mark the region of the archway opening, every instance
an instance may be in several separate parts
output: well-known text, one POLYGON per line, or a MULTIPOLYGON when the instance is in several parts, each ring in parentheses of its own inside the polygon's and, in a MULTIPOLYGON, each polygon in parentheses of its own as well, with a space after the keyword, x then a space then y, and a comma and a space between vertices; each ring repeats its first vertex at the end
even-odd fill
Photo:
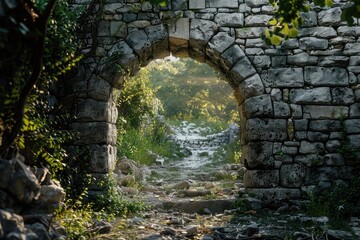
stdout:
MULTIPOLYGON (((154 186, 160 191, 172 195, 190 197, 204 194, 205 198, 220 197, 225 198, 224 192, 225 188, 232 195, 237 194, 235 184, 243 177, 238 175, 241 168, 240 161, 239 120, 238 105, 230 85, 211 67, 188 58, 180 59, 172 57, 159 61, 154 61, 146 67, 142 68, 136 76, 126 80, 119 99, 118 142, 118 151, 119 163, 133 160, 138 163, 149 165, 147 168, 149 172, 143 174, 144 181, 141 185, 143 189, 148 189, 143 184, 154 186)), ((124 182, 124 187, 128 187, 129 183, 124 182)))

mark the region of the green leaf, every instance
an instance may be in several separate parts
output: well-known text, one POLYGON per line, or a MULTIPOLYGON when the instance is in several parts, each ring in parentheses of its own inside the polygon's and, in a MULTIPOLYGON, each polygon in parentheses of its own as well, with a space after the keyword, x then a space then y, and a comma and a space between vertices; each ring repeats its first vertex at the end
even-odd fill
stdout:
POLYGON ((329 7, 333 5, 333 1, 331 0, 325 0, 325 6, 329 7))
POLYGON ((282 40, 282 39, 281 37, 277 35, 273 35, 273 36, 269 38, 271 42, 274 46, 277 46, 281 44, 282 40))
POLYGON ((289 31, 288 37, 289 36, 290 38, 294 38, 298 36, 298 30, 295 28, 291 28, 289 31))
POLYGON ((277 24, 278 20, 277 22, 277 19, 274 18, 270 20, 269 23, 269 24, 273 26, 277 24))

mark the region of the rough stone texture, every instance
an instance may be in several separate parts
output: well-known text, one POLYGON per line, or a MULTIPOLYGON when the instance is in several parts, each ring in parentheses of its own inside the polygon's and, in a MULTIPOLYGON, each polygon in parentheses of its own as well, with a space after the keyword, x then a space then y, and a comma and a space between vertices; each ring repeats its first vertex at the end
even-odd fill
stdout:
POLYGON ((279 171, 277 170, 247 170, 244 175, 244 183, 245 187, 266 188, 273 188, 278 186, 279 182, 279 171))
POLYGON ((304 177, 305 177, 305 168, 303 165, 297 164, 284 164, 281 166, 280 173, 280 185, 283 187, 289 188, 294 187, 298 187, 302 186, 304 177))
POLYGON ((36 177, 32 172, 29 167, 28 167, 18 159, 14 160, 14 171, 11 175, 11 180, 8 185, 7 190, 16 197, 17 200, 24 204, 28 204, 35 200, 39 199, 40 193, 40 185, 36 177))
MULTIPOLYGON (((355 165, 339 155, 337 149, 344 140, 344 131, 350 148, 360 148, 359 120, 360 116, 360 27, 356 25, 350 27, 341 21, 341 13, 346 1, 337 1, 332 8, 321 8, 312 6, 309 12, 301 14, 305 21, 297 39, 288 40, 276 48, 265 45, 260 38, 274 14, 274 8, 265 0, 209 0, 169 1, 168 7, 158 9, 143 3, 140 11, 135 10, 140 0, 118 2, 110 1, 104 4, 104 16, 99 16, 98 25, 99 33, 96 39, 87 29, 94 29, 90 22, 82 30, 84 52, 88 54, 96 42, 96 51, 82 60, 72 86, 79 97, 74 111, 79 118, 72 126, 81 133, 74 144, 93 147, 94 153, 90 163, 93 173, 104 174, 111 169, 115 160, 116 129, 114 124, 117 113, 112 103, 116 98, 113 90, 121 87, 125 79, 119 67, 133 75, 151 60, 169 55, 192 58, 209 64, 225 76, 233 89, 238 102, 241 119, 241 140, 244 147, 243 157, 249 169, 246 182, 248 190, 269 201, 280 199, 300 197, 300 189, 307 184, 328 187, 338 180, 351 178, 347 175, 355 165), (266 184, 262 181, 271 173, 276 177, 266 184), (115 64, 106 64, 110 58, 115 64), (267 173, 261 178, 261 172, 267 173), (283 188, 276 188, 280 184, 283 188)), ((0 186, 7 185, 7 181, 1 181, 0 186)), ((5 165, 0 164, 0 174, 5 165)))

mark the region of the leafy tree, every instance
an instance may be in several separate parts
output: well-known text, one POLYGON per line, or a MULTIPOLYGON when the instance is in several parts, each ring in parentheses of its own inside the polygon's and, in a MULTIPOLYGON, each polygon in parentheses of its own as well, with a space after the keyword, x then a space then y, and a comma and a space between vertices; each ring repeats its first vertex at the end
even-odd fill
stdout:
POLYGON ((27 1, 13 1, 14 6, 8 4, 12 1, 1 2, 6 14, 0 22, 0 103, 0 121, 2 128, 0 132, 1 143, 0 152, 1 157, 11 157, 18 149, 25 157, 28 165, 49 166, 51 171, 55 172, 63 167, 62 159, 68 156, 63 148, 63 144, 70 138, 67 125, 68 115, 58 115, 61 106, 55 102, 51 96, 51 86, 60 78, 65 78, 64 74, 73 67, 78 59, 77 54, 78 44, 75 36, 77 12, 69 9, 68 0, 50 1, 45 0, 27 1), (10 146, 14 146, 15 149, 11 150, 10 146))
POLYGON ((224 122, 233 121, 232 117, 236 111, 236 101, 232 95, 232 90, 226 82, 218 77, 213 69, 206 64, 202 64, 190 59, 182 59, 177 61, 166 61, 159 63, 156 62, 150 65, 152 69, 150 73, 151 75, 150 79, 153 86, 157 91, 156 95, 162 102, 164 109, 164 114, 166 118, 174 119, 178 118, 185 119, 194 119, 210 121, 219 121, 224 122))
POLYGON ((5 12, 0 22, 0 64, 1 68, 0 95, 0 122, 2 126, 1 137, 0 155, 4 156, 7 152, 20 132, 22 126, 26 102, 34 86, 39 80, 43 66, 43 62, 46 38, 46 32, 49 20, 57 0, 50 0, 41 6, 35 6, 34 2, 30 0, 20 0, 16 1, 1 1, 1 7, 5 12))

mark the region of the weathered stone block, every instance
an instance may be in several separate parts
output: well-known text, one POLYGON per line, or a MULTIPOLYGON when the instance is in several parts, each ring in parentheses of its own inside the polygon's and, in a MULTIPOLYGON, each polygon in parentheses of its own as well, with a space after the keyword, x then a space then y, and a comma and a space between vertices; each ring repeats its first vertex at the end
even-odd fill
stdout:
POLYGON ((11 173, 11 179, 6 190, 14 196, 20 203, 25 204, 29 204, 33 201, 39 199, 40 195, 40 185, 35 175, 31 171, 29 167, 19 160, 15 158, 14 167, 14 172, 11 173))
POLYGON ((245 100, 246 99, 251 97, 254 96, 262 95, 264 92, 264 87, 262 82, 258 74, 256 74, 240 83, 238 87, 238 91, 234 93, 236 93, 237 100, 238 100, 240 104, 244 102, 245 100))
POLYGON ((341 130, 341 125, 339 120, 310 120, 309 123, 309 130, 314 131, 326 132, 328 133, 341 130))
POLYGON ((109 14, 113 14, 123 12, 128 12, 129 8, 126 4, 122 3, 112 3, 110 4, 105 4, 104 7, 104 13, 109 14))
POLYGON ((139 55, 140 59, 139 59, 141 64, 145 66, 148 62, 149 61, 152 54, 152 50, 151 43, 147 35, 144 30, 138 30, 129 33, 125 40, 130 47, 139 55))
POLYGON ((290 103, 291 115, 294 118, 292 119, 297 119, 302 118, 303 114, 302 112, 302 108, 301 105, 291 104, 290 103))
POLYGON ((273 106, 274 104, 274 117, 277 118, 287 118, 291 116, 291 112, 290 109, 289 104, 286 103, 281 101, 274 101, 273 106))
POLYGON ((332 154, 326 154, 324 157, 324 158, 326 165, 331 166, 341 166, 345 164, 344 159, 342 155, 338 153, 334 153, 332 154))
POLYGON ((168 53, 169 43, 168 38, 167 40, 168 34, 166 28, 161 24, 157 25, 153 25, 145 28, 145 31, 147 34, 151 44, 152 44, 153 53, 155 58, 162 58, 158 56, 160 55, 158 54, 162 55, 163 52, 168 53))
POLYGON ((347 66, 349 61, 349 57, 343 56, 324 56, 319 58, 319 66, 328 67, 334 67, 347 66))
POLYGON ((352 36, 356 37, 360 36, 360 27, 358 26, 342 26, 338 27, 337 31, 340 37, 341 36, 352 36))
POLYGON ((348 119, 344 121, 344 123, 345 131, 350 134, 359 133, 360 133, 360 119, 348 119))
POLYGON ((115 37, 124 38, 126 37, 127 33, 127 27, 125 22, 117 21, 112 21, 110 27, 110 32, 111 36, 115 37))
POLYGON ((212 38, 209 42, 206 51, 207 55, 211 58, 218 60, 220 60, 220 55, 227 49, 235 42, 235 38, 224 32, 220 32, 212 38))
POLYGON ((215 16, 214 21, 219 25, 225 27, 236 27, 234 28, 242 27, 244 24, 244 17, 243 13, 217 13, 215 16))
POLYGON ((359 66, 360 64, 360 56, 352 56, 350 57, 349 66, 359 66))
POLYGON ((304 85, 304 81, 303 72, 302 68, 276 68, 278 69, 274 69, 264 70, 262 73, 262 78, 266 87, 292 87, 290 88, 297 87, 303 87, 304 85))
MULTIPOLYGON (((125 69, 127 69, 128 66, 134 65, 135 62, 136 64, 138 60, 133 49, 124 41, 121 41, 117 43, 109 50, 109 55, 112 59, 116 59, 117 62, 125 69)), ((129 68, 132 69, 134 68, 129 68)))
POLYGON ((273 188, 278 186, 279 182, 279 171, 277 170, 247 170, 244 175, 244 183, 245 187, 254 188, 273 188))
POLYGON ((289 39, 285 41, 281 44, 281 48, 286 49, 295 49, 299 47, 299 43, 298 39, 289 39))
POLYGON ((287 187, 291 188, 292 187, 297 188, 302 186, 304 177, 305 177, 305 169, 304 165, 298 164, 282 164, 282 165, 280 169, 280 186, 283 187, 287 187))
POLYGON ((266 168, 273 168, 274 166, 274 160, 272 156, 273 152, 273 143, 271 142, 250 142, 244 146, 241 158, 242 158, 242 162, 246 165, 248 169, 259 168, 265 167, 266 168))
POLYGON ((74 144, 80 145, 87 144, 105 144, 116 145, 117 139, 117 134, 116 127, 114 124, 110 124, 105 122, 89 122, 87 123, 72 123, 73 130, 78 133, 78 139, 74 141, 74 144))
POLYGON ((238 8, 238 0, 209 0, 210 6, 210 8, 238 8))
POLYGON ((324 163, 324 158, 323 156, 316 153, 317 154, 315 154, 298 155, 294 157, 294 162, 297 163, 303 164, 309 167, 320 166, 322 166, 324 163))
POLYGON ((281 154, 285 154, 288 155, 293 156, 297 155, 298 151, 298 147, 292 146, 287 146, 283 145, 281 148, 280 156, 281 154))
POLYGON ((319 168, 308 168, 307 171, 306 176, 306 180, 305 185, 312 184, 319 185, 321 189, 322 188, 328 188, 332 186, 331 182, 339 178, 338 169, 338 167, 323 167, 319 168))
POLYGON ((288 64, 293 65, 299 66, 303 66, 316 65, 318 61, 318 57, 314 56, 310 56, 308 53, 302 52, 304 53, 301 53, 293 55, 287 57, 287 60, 288 64))
POLYGON ((330 88, 328 87, 318 87, 320 88, 304 89, 291 89, 290 92, 290 100, 292 103, 299 104, 331 104, 331 97, 330 88))
POLYGON ((247 120, 245 129, 246 133, 247 139, 251 141, 255 140, 266 141, 281 141, 286 139, 287 137, 287 121, 284 119, 262 119, 252 118, 254 119, 249 119, 247 120))
POLYGON ((253 65, 254 63, 255 68, 268 69, 271 65, 271 61, 269 56, 254 56, 253 60, 252 61, 253 65))
POLYGON ((360 52, 360 43, 346 43, 345 47, 344 48, 344 52, 342 52, 346 55, 351 55, 349 56, 358 55, 360 52))
POLYGON ((314 11, 311 11, 307 12, 301 12, 300 14, 301 18, 302 16, 303 22, 302 26, 305 27, 310 27, 317 26, 317 13, 314 11))
POLYGON ((355 97, 352 89, 350 88, 340 87, 336 87, 331 89, 332 97, 332 104, 337 105, 349 105, 355 102, 355 97))
POLYGON ((341 144, 340 140, 331 140, 327 141, 325 146, 327 151, 330 152, 336 152, 340 149, 341 145, 341 144))
POLYGON ((340 7, 336 7, 321 11, 318 14, 318 19, 319 25, 329 25, 333 26, 340 25, 341 23, 341 15, 342 11, 340 7))
POLYGON ((268 0, 245 0, 245 3, 252 8, 255 8, 260 7, 264 5, 267 5, 269 3, 268 0))
POLYGON ((250 188, 246 189, 247 193, 262 201, 263 202, 271 204, 275 204, 285 200, 292 199, 299 199, 301 194, 299 189, 279 188, 267 189, 250 188))
POLYGON ((265 27, 247 27, 245 28, 237 28, 236 31, 236 37, 239 38, 258 38, 264 33, 267 28, 265 27))
POLYGON ((308 122, 310 122, 306 119, 301 119, 299 120, 294 120, 294 126, 296 131, 304 131, 308 130, 308 122))
POLYGON ((101 21, 98 26, 99 30, 98 28, 98 36, 101 37, 106 37, 110 36, 111 32, 110 27, 110 21, 101 21))
POLYGON ((241 57, 242 59, 245 55, 245 54, 241 48, 236 44, 234 44, 223 53, 221 55, 221 64, 226 70, 230 70, 241 57))
POLYGON ((350 107, 350 113, 349 111, 350 118, 360 118, 360 103, 354 103, 356 104, 352 104, 350 107))
POLYGON ((189 8, 192 9, 201 9, 205 8, 205 0, 189 0, 189 8))
POLYGON ((301 141, 300 147, 299 149, 299 153, 302 154, 317 154, 325 152, 325 148, 323 143, 321 142, 313 142, 301 141))
POLYGON ((243 105, 243 110, 246 117, 246 118, 261 117, 273 117, 274 115, 273 111, 273 107, 271 98, 269 94, 265 94, 263 95, 257 96, 246 99, 243 105))
POLYGON ((303 107, 303 111, 304 113, 308 113, 312 119, 337 119, 343 117, 347 117, 348 115, 348 107, 342 106, 323 106, 311 105, 307 105, 303 107))
POLYGON ((327 133, 317 132, 309 131, 307 135, 308 135, 308 140, 311 142, 318 142, 316 141, 326 142, 329 138, 329 134, 327 133))
POLYGON ((231 70, 230 75, 231 73, 232 79, 233 81, 238 84, 245 80, 247 78, 255 74, 256 72, 255 68, 252 65, 248 58, 244 57, 245 58, 240 59, 231 70))
POLYGON ((218 28, 217 24, 211 21, 205 20, 192 19, 190 26, 190 45, 194 48, 201 49, 206 46, 211 37, 213 36, 218 28))
POLYGON ((111 95, 112 89, 110 83, 100 78, 94 79, 96 78, 90 78, 89 81, 83 81, 74 83, 73 88, 74 86, 74 91, 78 93, 79 94, 78 96, 82 98, 87 98, 87 97, 91 98, 95 100, 106 101, 108 101, 111 95))
POLYGON ((337 34, 336 30, 332 27, 313 27, 309 28, 302 28, 299 33, 299 36, 302 37, 311 37, 328 38, 332 38, 337 36, 337 34))
POLYGON ((78 100, 74 109, 74 114, 77 118, 77 121, 81 122, 98 121, 102 121, 111 123, 115 124, 117 120, 118 114, 117 109, 114 102, 110 101, 111 102, 96 101, 98 100, 88 99, 78 99, 78 100))
POLYGON ((90 145, 89 148, 91 149, 90 152, 91 153, 90 160, 90 169, 92 173, 108 173, 114 170, 115 169, 116 155, 116 147, 111 145, 90 145))
POLYGON ((308 50, 324 50, 328 49, 328 41, 327 39, 323 39, 312 37, 303 37, 305 38, 301 38, 299 42, 299 46, 301 49, 308 50))
POLYGON ((188 18, 181 18, 174 22, 170 24, 169 25, 169 30, 168 28, 169 34, 169 41, 171 45, 178 46, 182 46, 186 47, 188 46, 188 42, 190 38, 190 23, 188 18))
MULTIPOLYGON (((263 49, 259 47, 248 47, 248 43, 251 41, 247 40, 246 39, 246 43, 245 46, 246 44, 245 52, 247 56, 258 55, 263 55, 264 53, 263 49)), ((258 39, 256 40, 255 41, 255 42, 259 42, 262 46, 264 43, 258 40, 258 39)))
POLYGON ((258 26, 263 27, 268 25, 268 21, 272 19, 274 17, 271 15, 250 15, 245 18, 245 26, 248 27, 254 27, 258 26))

